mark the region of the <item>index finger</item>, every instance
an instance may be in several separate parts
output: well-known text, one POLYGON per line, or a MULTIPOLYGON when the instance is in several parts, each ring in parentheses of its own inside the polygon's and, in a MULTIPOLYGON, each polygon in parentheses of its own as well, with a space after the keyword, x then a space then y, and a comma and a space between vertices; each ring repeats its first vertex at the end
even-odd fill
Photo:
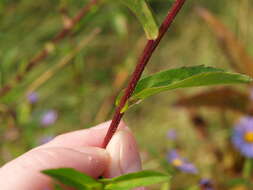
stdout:
MULTIPOLYGON (((72 132, 66 133, 58 136, 48 143, 37 148, 44 147, 62 147, 71 148, 76 147, 91 146, 98 147, 102 148, 103 141, 106 134, 109 128, 111 121, 108 121, 87 129, 79 130, 72 132)), ((127 126, 124 124, 126 123, 122 122, 119 124, 119 128, 123 128, 127 126)))

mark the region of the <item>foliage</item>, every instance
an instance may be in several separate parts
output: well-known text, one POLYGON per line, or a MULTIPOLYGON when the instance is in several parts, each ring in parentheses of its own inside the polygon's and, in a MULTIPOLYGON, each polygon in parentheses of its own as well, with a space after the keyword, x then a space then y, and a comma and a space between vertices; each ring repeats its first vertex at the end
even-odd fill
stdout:
MULTIPOLYGON (((134 68, 146 39, 140 25, 145 28, 147 38, 156 38, 158 30, 157 23, 161 23, 173 1, 158 0, 134 1, 140 5, 145 3, 144 9, 136 9, 130 0, 119 3, 105 1, 92 9, 73 29, 68 37, 57 44, 52 44, 51 39, 68 24, 69 19, 74 17, 89 0, 63 0, 59 1, 45 0, 23 0, 17 1, 5 0, 0 2, 0 88, 14 79, 18 73, 23 72, 29 61, 45 46, 49 51, 49 56, 31 71, 26 74, 22 82, 18 83, 6 96, 0 99, 0 130, 1 134, 0 159, 1 165, 56 135, 69 131, 86 128, 111 118, 111 113, 114 108, 114 98, 120 89, 124 88, 127 79, 134 68), (50 110, 54 110, 59 116, 52 124, 46 126, 41 124, 42 117, 50 110), (33 90, 38 94, 38 100, 33 103, 27 98, 33 90), (128 8, 134 13, 137 19, 131 13, 128 8)), ((143 105, 135 107, 127 113, 125 119, 137 138, 143 157, 143 168, 170 172, 174 179, 168 184, 163 185, 162 189, 189 189, 199 189, 198 182, 202 177, 209 177, 215 185, 215 189, 252 188, 247 169, 243 165, 248 162, 230 143, 233 127, 241 117, 252 115, 252 90, 250 85, 238 85, 227 88, 217 87, 179 89, 149 97, 155 94, 154 88, 160 88, 157 92, 183 86, 173 86, 183 84, 179 75, 174 76, 178 81, 165 79, 166 87, 158 81, 155 85, 151 83, 161 74, 160 70, 174 71, 200 67, 192 65, 206 65, 202 69, 209 74, 203 76, 229 76, 229 83, 239 81, 244 82, 248 78, 244 75, 231 74, 237 73, 252 75, 253 26, 250 19, 253 15, 253 5, 251 0, 212 1, 200 0, 195 2, 188 1, 184 10, 173 24, 172 29, 164 38, 145 71, 147 77, 143 78, 133 95, 130 103, 148 97, 150 101, 143 101, 143 105), (193 161, 200 172, 196 175, 189 175, 181 172, 166 160, 166 152, 171 149, 177 149, 186 157, 193 161), (175 140, 165 139, 168 129, 175 129, 178 135, 175 140), (209 72, 208 67, 223 69, 209 72), (196 6, 207 8, 196 9, 196 6)), ((195 74, 199 83, 208 84, 201 74, 195 74)), ((221 80, 213 80, 216 84, 225 82, 221 80)))
POLYGON ((158 183, 167 182, 169 181, 170 177, 169 175, 154 171, 141 171, 136 173, 132 173, 109 179, 103 179, 97 180, 97 181, 86 175, 73 169, 67 168, 60 168, 62 169, 58 169, 46 170, 42 172, 47 175, 52 177, 63 184, 67 185, 71 187, 75 187, 78 190, 86 190, 84 189, 91 190, 130 190, 136 187, 146 186, 158 183))
POLYGON ((155 17, 154 16, 150 7, 146 1, 147 0, 121 0, 121 2, 122 2, 127 6, 135 13, 137 17, 140 21, 146 33, 148 39, 153 39, 157 38, 158 34, 158 28, 155 17))
MULTIPOLYGON (((133 94, 129 101, 129 106, 142 100, 150 96, 160 93, 160 92, 172 90, 180 88, 184 88, 204 86, 219 85, 229 84, 244 83, 248 83, 252 81, 252 80, 249 76, 226 72, 220 69, 213 68, 209 67, 199 66, 193 67, 183 67, 181 68, 168 70, 153 74, 153 75, 146 77, 139 81, 133 94)), ((121 99, 119 95, 118 100, 121 99)), ((117 101, 116 104, 117 105, 119 101, 117 101)))

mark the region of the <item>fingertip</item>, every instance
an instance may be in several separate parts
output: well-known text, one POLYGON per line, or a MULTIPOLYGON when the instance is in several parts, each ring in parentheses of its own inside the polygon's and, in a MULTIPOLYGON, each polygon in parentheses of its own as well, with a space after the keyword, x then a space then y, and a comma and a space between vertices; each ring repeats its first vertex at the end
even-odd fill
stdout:
MULTIPOLYGON (((92 161, 92 160, 96 162, 97 165, 98 163, 97 159, 98 161, 99 159, 99 165, 101 165, 102 171, 104 171, 109 163, 110 157, 107 151, 104 149, 96 147, 76 147, 74 148, 70 148, 72 149, 79 152, 84 154, 87 155, 88 159, 88 161, 92 161)), ((102 173, 101 172, 97 172, 100 174, 97 176, 95 174, 95 177, 100 177, 98 176, 102 173)))
MULTIPOLYGON (((93 130, 96 129, 94 130, 99 129, 108 129, 110 125, 112 120, 108 120, 110 121, 107 121, 103 123, 101 123, 93 127, 90 127, 89 130, 93 130)), ((119 124, 119 125, 118 129, 122 129, 122 128, 126 127, 126 126, 125 122, 121 120, 119 124)))
POLYGON ((119 124, 119 129, 121 129, 125 127, 127 127, 128 128, 126 124, 122 119, 119 124))
MULTIPOLYGON (((56 137, 51 141, 50 142, 39 147, 37 148, 52 147, 58 146, 71 148, 79 146, 79 147, 84 146, 93 146, 102 148, 103 142, 110 125, 111 121, 107 121, 107 122, 102 123, 94 127, 89 128, 63 134, 56 137)), ((122 120, 119 125, 119 126, 118 130, 127 128, 125 123, 122 120)))
POLYGON ((130 130, 126 128, 124 128, 115 133, 108 145, 106 149, 108 152, 110 156, 110 160, 108 168, 107 168, 105 173, 105 177, 115 177, 123 174, 135 172, 141 170, 141 161, 136 141, 130 130))

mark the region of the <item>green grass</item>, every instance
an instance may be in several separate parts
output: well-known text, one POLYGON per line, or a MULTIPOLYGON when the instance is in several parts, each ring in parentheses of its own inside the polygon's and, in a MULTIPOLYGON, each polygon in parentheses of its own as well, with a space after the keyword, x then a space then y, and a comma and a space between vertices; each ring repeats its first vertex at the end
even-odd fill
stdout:
MULTIPOLYGON (((130 74, 145 43, 145 35, 139 23, 128 9, 111 1, 101 6, 98 11, 91 14, 78 25, 71 36, 56 46, 54 52, 35 69, 26 76, 24 81, 20 84, 4 98, 0 100, 0 163, 3 164, 38 144, 38 139, 46 135, 55 135, 70 131, 89 127, 109 119, 114 108, 113 102, 109 102, 105 112, 98 118, 97 114, 105 100, 113 94, 116 95, 119 90, 115 85, 115 76, 120 72, 130 74), (81 50, 67 66, 54 73, 53 77, 38 88, 39 100, 36 105, 31 106, 24 100, 26 91, 30 88, 33 81, 70 53, 82 39, 86 38, 95 28, 100 28, 101 32, 81 50), (47 128, 40 128, 39 120, 43 111, 54 108, 59 114, 59 118, 55 124, 47 128), (114 24, 117 11, 123 18, 118 26, 114 24), (127 27, 128 31, 122 34, 118 27, 127 27), (9 113, 9 108, 17 117, 12 117, 9 113)), ((188 110, 173 107, 172 105, 180 96, 202 92, 205 88, 196 89, 175 91, 158 95, 145 101, 128 112, 124 119, 133 131, 139 144, 144 160, 144 168, 164 170, 162 162, 166 155, 168 148, 179 147, 183 154, 196 164, 200 171, 200 176, 209 177, 216 181, 219 188, 224 188, 225 180, 234 177, 233 168, 238 161, 232 148, 228 149, 227 145, 229 141, 229 130, 241 115, 233 112, 204 108, 196 109, 208 122, 208 130, 212 136, 207 140, 199 138, 189 118, 188 110), (172 142, 167 139, 166 134, 169 128, 175 128, 180 136, 177 143, 172 142), (210 144, 214 144, 223 152, 225 157, 222 162, 218 161, 213 152, 208 148, 210 144)), ((253 27, 251 19, 253 15, 253 3, 249 0, 239 0, 224 1, 216 0, 208 1, 204 0, 194 1, 189 0, 185 8, 179 16, 155 53, 145 71, 145 75, 165 69, 186 66, 203 64, 231 70, 229 61, 219 46, 214 35, 208 26, 194 11, 194 6, 199 5, 205 7, 216 15, 239 39, 243 43, 249 54, 253 56, 253 27)), ((64 7, 72 17, 87 1, 59 1, 43 0, 35 1, 29 0, 9 1, 0 1, 0 86, 10 81, 48 41, 62 27, 62 17, 59 11, 60 7, 64 7)), ((177 189, 182 189, 196 184, 199 177, 184 174, 179 172, 173 179, 172 186, 177 189), (181 183, 182 179, 186 183, 181 183)), ((160 23, 165 16, 170 4, 165 0, 151 2, 160 23)), ((245 92, 245 87, 236 87, 245 92)))

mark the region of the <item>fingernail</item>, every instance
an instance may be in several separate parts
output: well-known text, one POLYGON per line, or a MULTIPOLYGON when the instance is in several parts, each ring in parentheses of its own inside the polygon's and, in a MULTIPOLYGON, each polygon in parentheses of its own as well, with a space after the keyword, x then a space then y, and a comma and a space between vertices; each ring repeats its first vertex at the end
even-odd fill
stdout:
POLYGON ((121 136, 121 139, 125 139, 121 141, 121 145, 120 156, 121 156, 120 161, 121 161, 120 163, 123 174, 127 173, 131 173, 136 172, 141 170, 141 162, 139 153, 137 145, 135 140, 133 136, 129 131, 131 130, 127 129, 120 132, 119 136, 121 136))
POLYGON ((115 177, 126 173, 130 173, 135 172, 141 170, 141 163, 139 154, 137 146, 135 140, 133 136, 129 130, 123 129, 125 130, 120 130, 115 134, 110 142, 107 147, 107 150, 110 156, 110 161, 111 159, 110 165, 107 172, 108 177, 115 177))

